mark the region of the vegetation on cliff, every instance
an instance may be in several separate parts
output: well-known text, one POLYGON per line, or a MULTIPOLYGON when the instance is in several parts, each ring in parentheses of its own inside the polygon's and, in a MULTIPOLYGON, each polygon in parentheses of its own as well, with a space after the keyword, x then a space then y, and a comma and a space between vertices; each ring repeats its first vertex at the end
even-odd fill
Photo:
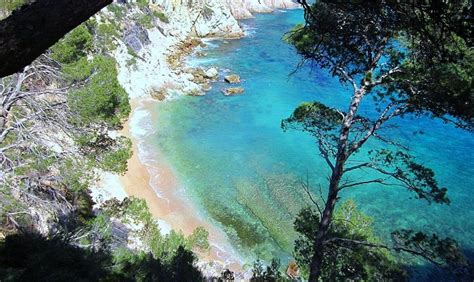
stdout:
MULTIPOLYGON (((285 216, 293 218, 297 214, 293 227, 285 223, 285 231, 272 227, 259 230, 240 223, 237 216, 222 216, 219 221, 233 227, 236 240, 251 237, 249 244, 268 238, 261 233, 269 233, 285 251, 294 247, 289 240, 298 234, 294 254, 303 276, 311 280, 403 280, 407 278, 400 252, 418 256, 449 271, 457 278, 472 277, 472 265, 464 256, 454 240, 411 230, 397 230, 392 233, 393 244, 388 245, 374 234, 371 219, 357 210, 354 202, 339 203, 342 191, 372 184, 407 188, 417 198, 433 203, 450 204, 446 188, 438 183, 432 170, 417 161, 404 146, 384 137, 381 130, 392 118, 427 114, 472 131, 472 88, 473 66, 472 35, 466 23, 466 12, 473 9, 465 1, 445 6, 415 6, 415 16, 403 4, 371 3, 343 3, 327 0, 310 5, 303 1, 307 24, 297 27, 288 39, 305 59, 328 71, 353 90, 349 109, 344 111, 316 102, 302 103, 282 124, 282 128, 302 130, 312 135, 331 172, 328 196, 316 200, 308 184, 294 193, 296 200, 312 206, 285 216), (380 108, 378 118, 361 116, 357 113, 364 97, 373 96, 380 108), (348 176, 361 169, 372 170, 378 177, 353 181, 348 176), (374 139, 384 148, 364 152, 364 145, 374 139), (358 157, 364 161, 353 162, 358 157)), ((117 63, 111 54, 129 32, 143 40, 126 42, 131 66, 140 58, 137 54, 146 38, 142 30, 154 27, 157 22, 168 23, 169 19, 161 9, 150 9, 148 1, 139 0, 136 4, 114 5, 100 19, 91 19, 77 27, 21 72, 1 79, 0 138, 0 215, 3 220, 0 231, 5 238, 0 242, 0 278, 7 281, 26 280, 64 281, 76 279, 122 281, 198 281, 204 279, 197 266, 195 252, 209 250, 208 231, 199 227, 188 237, 174 230, 164 235, 142 199, 109 200, 95 207, 89 189, 97 178, 97 170, 123 174, 127 169, 127 161, 131 156, 131 140, 110 132, 120 129, 131 110, 127 94, 117 79, 117 63), (133 25, 122 24, 125 19, 133 21, 133 25)), ((267 264, 258 259, 253 266, 252 281, 284 281, 278 259, 267 264)), ((279 220, 271 210, 271 201, 257 192, 243 196, 251 212, 274 222, 279 220)), ((213 10, 205 5, 198 16, 213 18, 213 10)), ((233 272, 225 271, 219 279, 234 280, 233 272)), ((271 197, 281 197, 276 187, 271 197)))
MULTIPOLYGON (((198 227, 189 237, 174 231, 164 235, 150 213, 144 200, 129 198, 119 201, 114 199, 95 207, 89 189, 97 180, 97 171, 107 171, 122 175, 127 169, 127 162, 131 155, 131 142, 128 138, 110 133, 119 129, 131 110, 127 93, 118 82, 116 61, 111 54, 122 30, 114 30, 120 25, 112 18, 102 17, 101 22, 92 19, 78 26, 21 72, 1 79, 0 154, 1 232, 3 238, 0 243, 0 278, 7 281, 32 280, 62 281, 82 279, 95 281, 99 280, 122 281, 132 280, 151 281, 189 280, 196 281, 202 279, 200 271, 195 267, 196 257, 193 251, 205 251, 209 248, 207 230, 198 227)), ((154 17, 148 9, 145 14, 154 17)), ((138 5, 146 11, 146 6, 138 5)), ((166 19, 160 14, 161 21, 166 19)))

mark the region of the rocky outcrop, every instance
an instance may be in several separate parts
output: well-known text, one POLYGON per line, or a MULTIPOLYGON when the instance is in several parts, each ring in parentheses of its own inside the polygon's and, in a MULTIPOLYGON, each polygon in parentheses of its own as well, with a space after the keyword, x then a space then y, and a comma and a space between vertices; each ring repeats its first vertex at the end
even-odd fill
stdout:
POLYGON ((145 46, 151 44, 150 40, 148 36, 148 32, 142 26, 134 24, 127 26, 124 31, 123 40, 124 43, 135 52, 137 53, 145 46))
POLYGON ((243 36, 244 34, 241 28, 224 1, 220 0, 157 0, 154 4, 162 8, 169 17, 174 27, 170 32, 175 35, 182 34, 190 34, 199 37, 223 37, 238 38, 243 36))
POLYGON ((217 69, 213 67, 205 71, 205 77, 209 79, 212 79, 217 77, 218 75, 219 74, 217 69))
POLYGON ((240 83, 241 80, 239 75, 233 74, 229 75, 224 77, 224 81, 231 84, 240 83))
POLYGON ((274 11, 274 9, 281 9, 294 8, 299 5, 290 0, 226 0, 227 8, 228 6, 233 16, 238 19, 252 18, 254 13, 268 13, 274 11))
POLYGON ((239 38, 244 35, 242 28, 238 24, 237 19, 243 19, 252 17, 254 13, 267 13, 280 8, 292 8, 297 7, 296 3, 290 0, 158 0, 153 3, 162 9, 169 15, 172 22, 177 23, 178 30, 173 31, 174 33, 187 32, 199 37, 216 37, 239 38))
MULTIPOLYGON (((219 76, 216 70, 209 70, 190 73, 183 70, 183 58, 191 54, 195 49, 203 46, 202 41, 194 37, 212 37, 235 38, 243 37, 244 33, 237 20, 238 19, 251 17, 253 13, 270 12, 277 8, 283 8, 294 7, 296 4, 290 0, 156 0, 150 2, 149 7, 142 9, 132 6, 127 8, 127 15, 139 15, 152 11, 163 14, 167 20, 153 22, 154 28, 145 30, 135 26, 135 18, 131 16, 121 23, 126 28, 114 54, 118 63, 119 71, 118 79, 131 98, 139 97, 155 92, 165 86, 171 89, 165 94, 159 90, 154 96, 158 99, 171 99, 178 95, 199 95, 210 89, 210 82, 219 76), (132 49, 136 54, 130 54, 132 49)), ((114 17, 113 13, 109 12, 109 16, 114 17)))
POLYGON ((232 96, 236 95, 243 94, 245 90, 244 89, 243 87, 232 87, 234 88, 229 88, 225 89, 222 91, 225 96, 232 96))

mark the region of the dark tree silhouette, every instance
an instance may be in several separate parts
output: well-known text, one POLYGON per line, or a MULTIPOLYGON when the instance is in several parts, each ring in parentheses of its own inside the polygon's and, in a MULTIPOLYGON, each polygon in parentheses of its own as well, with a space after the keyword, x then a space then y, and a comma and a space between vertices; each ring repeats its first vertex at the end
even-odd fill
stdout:
POLYGON ((0 78, 20 71, 54 44, 67 33, 85 21, 97 12, 112 2, 112 0, 77 0, 73 1, 65 0, 37 0, 37 1, 27 4, 16 10, 7 18, 0 22, 0 67, 0 78))

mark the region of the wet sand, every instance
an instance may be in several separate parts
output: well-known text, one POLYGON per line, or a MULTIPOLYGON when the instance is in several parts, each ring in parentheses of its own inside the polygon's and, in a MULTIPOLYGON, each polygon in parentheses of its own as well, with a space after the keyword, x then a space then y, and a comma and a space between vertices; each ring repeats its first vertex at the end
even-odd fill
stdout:
MULTIPOLYGON (((152 162, 143 163, 140 159, 138 151, 140 144, 143 140, 137 140, 132 134, 130 120, 124 124, 122 134, 132 139, 133 155, 128 162, 128 170, 125 175, 119 178, 128 196, 132 196, 146 200, 150 211, 155 218, 165 222, 175 231, 181 231, 186 235, 190 235, 195 228, 200 226, 205 228, 209 233, 209 242, 211 246, 210 251, 198 254, 202 260, 219 262, 234 271, 241 271, 243 262, 230 244, 224 232, 208 221, 200 216, 198 211, 192 203, 188 200, 183 192, 182 187, 173 170, 164 160, 157 147, 152 153, 152 162)), ((138 109, 143 110, 147 110, 150 114, 155 101, 140 98, 131 100, 132 111, 131 118, 133 118, 134 111, 138 109)), ((150 116, 155 121, 156 117, 150 116)))

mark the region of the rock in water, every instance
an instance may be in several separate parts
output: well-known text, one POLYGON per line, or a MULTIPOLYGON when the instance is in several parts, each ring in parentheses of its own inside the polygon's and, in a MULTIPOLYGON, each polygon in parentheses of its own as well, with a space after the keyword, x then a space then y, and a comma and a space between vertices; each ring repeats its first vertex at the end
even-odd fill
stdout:
POLYGON ((215 68, 212 68, 208 69, 205 73, 205 77, 210 79, 214 78, 218 76, 218 70, 215 68))
POLYGON ((238 95, 244 93, 244 91, 245 91, 243 87, 236 87, 232 88, 228 88, 223 90, 222 92, 223 92, 225 96, 229 96, 238 95))
POLYGON ((164 101, 167 97, 168 96, 167 89, 164 87, 160 87, 162 88, 153 88, 150 90, 149 91, 150 96, 155 99, 160 101, 164 101))
POLYGON ((224 76, 226 77, 224 78, 227 83, 236 84, 234 83, 239 83, 241 82, 240 78, 241 77, 235 74, 231 74, 233 75, 224 76))

